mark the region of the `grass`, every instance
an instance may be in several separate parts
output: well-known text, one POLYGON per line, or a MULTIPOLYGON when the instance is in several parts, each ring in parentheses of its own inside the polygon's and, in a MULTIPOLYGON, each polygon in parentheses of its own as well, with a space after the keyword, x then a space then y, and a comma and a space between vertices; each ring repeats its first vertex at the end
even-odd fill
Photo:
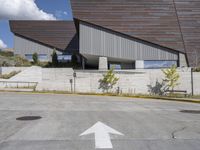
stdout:
POLYGON ((17 55, 15 56, 13 56, 12 52, 0 52, 0 66, 6 67, 11 66, 22 67, 26 67, 31 66, 31 63, 27 60, 17 55))
POLYGON ((19 56, 14 56, 13 59, 15 63, 15 66, 20 67, 31 66, 31 63, 27 60, 19 56))
POLYGON ((6 57, 13 57, 14 55, 14 53, 9 51, 0 51, 0 55, 6 57))
POLYGON ((0 78, 5 79, 9 79, 14 76, 20 72, 22 71, 13 71, 8 74, 6 74, 0 75, 0 78))

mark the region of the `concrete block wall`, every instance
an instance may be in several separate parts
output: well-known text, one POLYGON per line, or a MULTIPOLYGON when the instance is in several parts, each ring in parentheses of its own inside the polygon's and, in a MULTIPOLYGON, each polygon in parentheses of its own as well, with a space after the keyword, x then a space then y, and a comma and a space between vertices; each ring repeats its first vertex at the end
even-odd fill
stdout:
MULTIPOLYGON (((149 80, 145 73, 134 73, 136 72, 123 73, 117 72, 116 75, 119 79, 118 83, 116 84, 112 90, 112 92, 116 92, 119 86, 119 88, 120 92, 127 93, 143 93, 143 94, 148 92, 148 87, 147 89, 146 83, 150 81, 149 80)), ((89 72, 81 71, 77 71, 76 86, 76 92, 88 92, 101 93, 103 89, 99 89, 99 80, 102 79, 103 75, 105 72, 101 72, 87 71, 89 72)))
POLYGON ((42 71, 42 81, 38 83, 38 86, 36 88, 37 91, 67 91, 71 92, 72 88, 71 90, 70 78, 71 80, 73 77, 73 69, 71 68, 43 68, 42 71))
POLYGON ((194 75, 194 94, 199 95, 200 95, 200 72, 195 72, 194 75))
MULTIPOLYGON (((187 69, 178 69, 178 72, 180 76, 179 83, 179 85, 174 89, 179 90, 185 90, 189 93, 191 93, 191 88, 192 90, 191 83, 191 69, 189 68, 187 69)), ((149 76, 149 82, 150 80, 149 85, 150 85, 154 86, 156 82, 157 81, 161 83, 164 78, 164 73, 163 75, 162 70, 158 69, 148 69, 150 70, 145 70, 145 73, 146 71, 148 78, 149 76)), ((199 78, 197 74, 196 77, 196 79, 195 77, 194 82, 200 82, 200 73, 196 73, 199 74, 199 78)))
MULTIPOLYGON (((125 93, 138 94, 149 94, 149 90, 148 85, 155 86, 156 82, 157 81, 161 83, 164 78, 164 75, 160 69, 156 69, 152 70, 140 70, 130 71, 126 72, 116 73, 116 76, 120 78, 117 84, 113 89, 113 92, 117 91, 117 87, 119 87, 121 92, 125 93)), ((76 91, 79 92, 92 92, 99 93, 103 91, 99 88, 99 82, 98 82, 103 76, 102 77, 103 72, 85 71, 77 71, 76 86, 76 91)), ((189 69, 179 69, 178 72, 180 74, 179 85, 174 89, 179 90, 185 90, 188 92, 186 93, 191 93, 191 88, 192 90, 191 83, 191 70, 189 69)), ((200 94, 200 73, 194 73, 194 94, 200 94)))
MULTIPOLYGON (((164 75, 160 69, 152 69, 147 70, 143 69, 138 69, 138 70, 116 71, 116 75, 119 79, 118 83, 114 87, 111 92, 116 92, 119 86, 120 92, 124 93, 135 94, 149 94, 149 90, 148 85, 155 86, 156 81, 160 82, 164 79, 164 75)), ((57 91, 55 90, 64 91, 68 91, 70 92, 74 90, 74 84, 73 71, 70 67, 69 69, 65 68, 61 69, 55 68, 46 69, 42 68, 42 82, 39 83, 36 89, 40 91, 43 90, 57 91), (69 79, 73 79, 73 83, 71 84, 69 79)), ((97 71, 85 70, 86 71, 80 70, 76 70, 75 87, 75 91, 78 92, 88 93, 89 92, 97 93, 101 93, 103 89, 99 89, 99 79, 103 78, 103 74, 107 71, 101 71, 95 70, 97 71)), ((191 93, 191 74, 190 69, 179 69, 178 71, 180 75, 179 85, 174 89, 181 90, 185 90, 189 93, 191 93)), ((194 94, 200 94, 200 73, 194 73, 194 94)))
MULTIPOLYGON (((26 69, 9 80, 5 80, 1 79, 1 81, 18 81, 35 82, 39 82, 35 90, 42 91, 46 90, 49 91, 66 91, 70 92, 74 90, 74 81, 73 74, 74 70, 71 68, 42 68, 33 66, 28 68, 8 68, 10 67, 3 68, 4 72, 11 70, 26 69), (73 79, 73 83, 70 83, 70 79, 73 79)), ((116 75, 119 79, 118 83, 114 87, 112 92, 116 92, 119 86, 121 93, 140 94, 148 94, 149 90, 148 85, 155 86, 156 81, 160 82, 164 79, 164 75, 160 69, 138 69, 136 70, 130 70, 116 71, 116 75)), ((102 79, 106 71, 90 70, 75 70, 77 76, 75 79, 75 88, 76 92, 86 92, 101 93, 103 89, 99 89, 99 79, 102 79)), ((187 90, 188 93, 191 93, 191 68, 182 68, 178 70, 180 76, 179 85, 175 89, 183 90, 187 90)), ((200 73, 195 71, 193 80, 194 86, 194 94, 200 95, 200 73)), ((3 87, 5 85, 0 85, 3 87)))

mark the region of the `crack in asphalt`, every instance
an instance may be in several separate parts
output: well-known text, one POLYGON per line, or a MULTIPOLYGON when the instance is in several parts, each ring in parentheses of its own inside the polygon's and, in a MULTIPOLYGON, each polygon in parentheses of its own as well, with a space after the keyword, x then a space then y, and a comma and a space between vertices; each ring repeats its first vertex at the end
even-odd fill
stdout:
POLYGON ((182 131, 186 129, 188 127, 182 127, 182 128, 175 130, 171 133, 173 139, 174 139, 178 138, 174 135, 177 135, 175 134, 182 131))

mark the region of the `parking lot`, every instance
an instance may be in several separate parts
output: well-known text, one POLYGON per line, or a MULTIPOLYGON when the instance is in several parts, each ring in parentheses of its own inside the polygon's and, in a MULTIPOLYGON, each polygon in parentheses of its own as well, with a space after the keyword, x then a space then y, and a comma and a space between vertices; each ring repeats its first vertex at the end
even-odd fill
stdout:
POLYGON ((126 150, 199 150, 200 146, 200 104, 177 102, 158 100, 149 100, 128 98, 100 96, 72 95, 43 94, 2 93, 0 95, 0 150, 86 150, 103 149, 126 150))

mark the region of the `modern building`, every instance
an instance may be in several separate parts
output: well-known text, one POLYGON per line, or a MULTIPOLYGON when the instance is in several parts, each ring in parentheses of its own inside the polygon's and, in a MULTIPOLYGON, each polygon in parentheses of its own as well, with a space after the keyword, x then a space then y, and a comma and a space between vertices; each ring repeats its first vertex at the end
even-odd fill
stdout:
POLYGON ((53 49, 56 49, 59 55, 60 60, 70 59, 72 54, 76 54, 85 69, 85 65, 93 67, 98 67, 101 69, 105 69, 113 65, 118 68, 124 69, 141 68, 153 68, 168 67, 174 64, 181 67, 184 66, 200 66, 200 1, 182 0, 169 0, 165 1, 161 0, 151 1, 121 0, 101 0, 103 1, 95 0, 71 0, 72 9, 74 20, 72 21, 10 21, 11 30, 14 34, 14 46, 15 54, 19 54, 31 60, 32 53, 37 52, 41 60, 50 60, 53 49))
POLYGON ((57 51, 59 61, 60 60, 66 60, 70 59, 72 52, 78 53, 78 36, 77 36, 75 27, 73 21, 10 21, 10 26, 11 30, 14 34, 14 52, 16 55, 20 55, 26 58, 31 61, 33 53, 37 52, 40 61, 51 61, 51 56, 54 49, 57 51))

